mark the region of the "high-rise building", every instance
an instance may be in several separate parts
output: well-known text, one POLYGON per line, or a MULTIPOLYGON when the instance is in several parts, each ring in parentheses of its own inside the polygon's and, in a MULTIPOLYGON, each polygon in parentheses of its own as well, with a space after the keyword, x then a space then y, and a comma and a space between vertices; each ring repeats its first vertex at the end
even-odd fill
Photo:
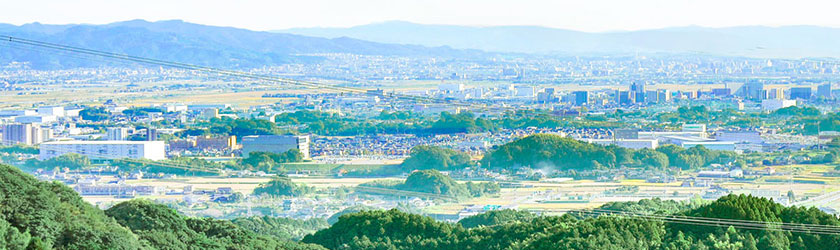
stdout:
POLYGON ((554 103, 559 101, 559 97, 558 99, 554 94, 554 89, 552 88, 547 88, 543 91, 538 93, 537 96, 537 102, 545 104, 550 103, 554 103))
POLYGON ((766 92, 766 99, 776 99, 778 100, 785 99, 784 93, 782 89, 778 88, 774 88, 770 89, 767 89, 766 92))
POLYGON ((750 81, 743 85, 741 93, 742 93, 746 100, 747 99, 755 101, 758 101, 766 99, 766 92, 764 89, 764 83, 759 81, 750 81))
POLYGON ((588 104, 589 104, 589 95, 588 91, 576 91, 572 94, 574 94, 574 102, 575 106, 584 106, 588 104))
POLYGON ((712 95, 713 95, 717 97, 725 97, 731 95, 731 90, 728 88, 714 88, 716 89, 712 89, 712 95))
POLYGON ((126 140, 128 137, 128 128, 120 127, 108 127, 106 133, 106 138, 104 139, 111 141, 119 141, 126 140))
POLYGON ((33 145, 39 144, 51 138, 52 136, 52 130, 48 128, 44 128, 31 124, 9 124, 3 126, 3 144, 8 145, 18 144, 33 145))
POLYGON ((634 98, 633 98, 635 103, 644 103, 646 100, 646 95, 645 84, 644 82, 638 83, 640 82, 635 82, 631 84, 630 91, 634 98))
POLYGON ((252 152, 261 152, 284 153, 292 149, 297 149, 300 151, 304 158, 310 158, 309 143, 310 145, 310 136, 282 135, 254 135, 252 136, 246 136, 242 138, 242 155, 246 157, 252 152))
POLYGON ((32 130, 33 126, 30 124, 10 124, 4 126, 3 134, 3 138, 4 144, 8 145, 13 144, 18 144, 33 145, 32 138, 32 130))
POLYGON ((658 92, 655 90, 647 90, 645 96, 646 102, 651 103, 658 103, 660 102, 658 92))
POLYGON ((209 109, 204 109, 202 112, 202 116, 206 119, 219 118, 219 109, 213 108, 207 108, 209 109))
POLYGON ((792 87, 794 88, 790 88, 790 99, 794 100, 799 99, 810 99, 812 95, 812 91, 811 87, 792 87))
POLYGON ((156 129, 153 128, 149 128, 146 130, 147 134, 147 141, 156 141, 158 138, 159 131, 156 129))
POLYGON ((817 96, 829 99, 833 98, 831 92, 832 88, 831 87, 831 83, 828 83, 818 86, 817 92, 817 96))
POLYGON ((630 91, 624 91, 618 90, 616 93, 616 103, 619 105, 628 105, 634 102, 630 91))
POLYGON ((671 94, 670 90, 666 89, 660 89, 658 92, 658 102, 662 103, 665 102, 669 102, 671 99, 671 94))

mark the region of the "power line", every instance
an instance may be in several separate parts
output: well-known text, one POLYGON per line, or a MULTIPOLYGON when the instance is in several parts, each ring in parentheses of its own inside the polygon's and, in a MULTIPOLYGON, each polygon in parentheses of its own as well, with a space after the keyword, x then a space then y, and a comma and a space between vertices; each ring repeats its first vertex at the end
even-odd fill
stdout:
POLYGON ((778 228, 784 230, 802 230, 810 232, 815 232, 836 234, 840 234, 840 227, 829 225, 806 224, 796 223, 772 222, 762 221, 740 220, 693 216, 667 215, 654 215, 635 213, 623 211, 595 209, 593 211, 602 213, 633 216, 660 219, 675 222, 684 222, 705 223, 711 225, 716 224, 749 227, 774 228, 778 228))
MULTIPOLYGON (((223 172, 223 169, 207 168, 195 168, 194 166, 173 162, 163 162, 148 160, 150 161, 128 158, 118 158, 113 155, 97 153, 95 152, 84 152, 83 155, 104 160, 110 160, 121 161, 138 164, 172 168, 196 172, 214 173, 219 174, 223 172)), ((52 150, 59 153, 62 155, 73 153, 79 154, 78 150, 59 148, 51 148, 45 150, 52 150)), ((0 139, 3 145, 11 145, 20 144, 19 141, 0 139)), ((83 143, 88 141, 79 141, 83 143)), ((39 146, 39 150, 43 150, 39 146)))
POLYGON ((799 233, 829 235, 836 235, 840 236, 840 226, 813 224, 773 222, 746 220, 728 219, 693 216, 665 215, 655 215, 629 212, 625 211, 601 209, 583 210, 570 210, 566 209, 552 210, 547 210, 550 211, 583 214, 597 216, 620 216, 664 223, 717 227, 731 227, 739 229, 753 230, 776 231, 799 233))
MULTIPOLYGON (((15 37, 4 35, 0 35, 0 41, 31 46, 39 48, 86 55, 152 65, 164 66, 204 72, 236 77, 247 78, 300 86, 316 89, 325 89, 362 94, 368 94, 369 89, 365 89, 332 85, 315 82, 290 79, 238 71, 228 70, 199 65, 176 62, 135 56, 71 46, 34 40, 15 37)), ((440 103, 465 107, 473 107, 486 108, 485 105, 474 103, 459 102, 452 100, 411 95, 395 93, 389 93, 384 96, 413 101, 422 102, 440 103)), ((27 49, 20 47, 15 47, 21 49, 27 49)), ((42 49, 40 52, 46 52, 42 49)))
POLYGON ((596 215, 612 215, 623 216, 645 220, 674 224, 679 224, 716 227, 732 227, 738 229, 754 230, 773 231, 787 232, 811 234, 832 235, 840 235, 840 231, 832 230, 828 231, 790 228, 771 227, 766 224, 760 222, 749 224, 739 224, 733 223, 702 220, 680 219, 676 219, 664 216, 656 216, 636 214, 626 213, 610 213, 590 211, 584 213, 596 215))

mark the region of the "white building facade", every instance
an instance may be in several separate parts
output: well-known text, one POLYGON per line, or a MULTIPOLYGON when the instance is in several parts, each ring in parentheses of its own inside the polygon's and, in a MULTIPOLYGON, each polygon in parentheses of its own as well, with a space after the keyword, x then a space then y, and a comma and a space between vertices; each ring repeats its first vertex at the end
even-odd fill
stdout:
POLYGON ((87 156, 92 159, 120 159, 124 158, 137 159, 162 160, 166 158, 165 149, 165 143, 162 141, 57 141, 44 143, 40 144, 40 152, 39 159, 44 160, 70 153, 74 153, 87 156))

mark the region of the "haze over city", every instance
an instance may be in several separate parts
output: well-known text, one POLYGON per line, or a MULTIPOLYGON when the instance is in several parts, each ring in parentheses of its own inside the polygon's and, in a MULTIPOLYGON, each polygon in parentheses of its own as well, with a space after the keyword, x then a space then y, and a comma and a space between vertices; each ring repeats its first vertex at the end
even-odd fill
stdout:
POLYGON ((640 249, 663 250, 690 249, 840 249, 840 45, 840 22, 835 13, 840 3, 825 1, 657 1, 473 1, 159 1, 33 1, 6 2, 0 12, 0 249, 640 249))
POLYGON ((152 0, 146 1, 118 1, 84 0, 80 1, 34 0, 34 1, 9 1, 0 12, 0 22, 18 25, 35 22, 50 24, 103 24, 134 19, 143 19, 151 21, 178 19, 200 24, 235 27, 264 31, 293 28, 314 27, 347 27, 396 20, 427 24, 439 24, 473 26, 504 26, 517 25, 540 26, 590 32, 625 31, 690 26, 712 27, 809 25, 831 27, 840 27, 840 19, 836 18, 834 10, 840 8, 840 4, 835 1, 813 0, 794 1, 774 0, 747 0, 743 1, 707 0, 651 0, 631 1, 611 0, 575 1, 525 0, 514 3, 499 0, 481 1, 477 0, 457 1, 435 0, 428 1, 406 0, 381 0, 359 1, 323 0, 303 1, 199 1, 195 0, 177 1, 152 0))

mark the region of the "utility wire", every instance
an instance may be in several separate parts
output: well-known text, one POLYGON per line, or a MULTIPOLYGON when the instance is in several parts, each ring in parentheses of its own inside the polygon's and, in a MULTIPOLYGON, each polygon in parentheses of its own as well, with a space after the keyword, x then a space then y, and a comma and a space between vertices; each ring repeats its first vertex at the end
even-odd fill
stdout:
POLYGON ((597 216, 621 216, 631 218, 635 218, 666 223, 703 226, 720 227, 727 227, 731 226, 740 229, 774 231, 778 231, 809 234, 836 235, 840 236, 840 226, 812 224, 773 222, 743 220, 715 218, 692 216, 658 215, 645 214, 614 210, 597 209, 589 210, 569 210, 561 209, 559 210, 549 210, 552 211, 573 213, 597 216))
MULTIPOLYGON (((324 84, 323 83, 290 79, 250 73, 239 71, 227 70, 205 66, 135 56, 77 47, 22 38, 15 37, 4 35, 0 35, 0 41, 11 43, 27 45, 35 47, 44 48, 61 51, 95 56, 139 63, 185 69, 229 76, 262 80, 280 83, 307 87, 317 89, 328 89, 343 92, 347 92, 363 94, 368 94, 368 89, 355 88, 324 84)), ((389 93, 384 96, 420 102, 441 103, 464 107, 478 107, 483 108, 486 106, 481 104, 460 102, 444 99, 418 96, 394 93, 389 93)))

